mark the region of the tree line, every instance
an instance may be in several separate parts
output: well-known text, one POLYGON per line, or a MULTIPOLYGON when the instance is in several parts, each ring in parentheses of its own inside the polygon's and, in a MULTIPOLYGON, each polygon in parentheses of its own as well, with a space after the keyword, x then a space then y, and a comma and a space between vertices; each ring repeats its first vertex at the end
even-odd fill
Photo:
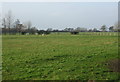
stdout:
POLYGON ((38 33, 39 34, 50 34, 52 32, 71 32, 71 34, 76 34, 80 32, 116 32, 120 31, 119 27, 119 23, 116 23, 115 25, 108 27, 106 25, 102 25, 100 29, 95 28, 91 29, 83 28, 84 27, 70 28, 66 28, 62 30, 49 28, 46 30, 39 30, 35 27, 32 27, 32 25, 31 21, 29 21, 21 23, 22 22, 18 19, 17 19, 14 21, 12 14, 11 10, 10 12, 9 10, 8 12, 2 19, 2 27, 3 25, 2 30, 2 34, 23 34, 23 35, 27 33, 32 34, 38 33))

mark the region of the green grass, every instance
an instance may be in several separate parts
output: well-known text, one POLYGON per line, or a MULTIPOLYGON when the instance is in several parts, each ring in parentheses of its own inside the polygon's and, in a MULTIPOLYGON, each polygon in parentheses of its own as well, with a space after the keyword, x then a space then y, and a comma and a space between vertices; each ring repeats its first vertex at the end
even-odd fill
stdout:
POLYGON ((67 33, 56 34, 52 33, 54 34, 44 36, 36 35, 3 35, 3 60, 3 80, 86 80, 90 79, 97 80, 114 80, 118 79, 118 74, 120 73, 113 72, 109 72, 109 67, 108 69, 105 63, 110 60, 112 60, 118 58, 118 37, 114 35, 95 35, 97 34, 92 35, 88 35, 89 33, 84 34, 84 33, 77 35, 71 35, 67 33))

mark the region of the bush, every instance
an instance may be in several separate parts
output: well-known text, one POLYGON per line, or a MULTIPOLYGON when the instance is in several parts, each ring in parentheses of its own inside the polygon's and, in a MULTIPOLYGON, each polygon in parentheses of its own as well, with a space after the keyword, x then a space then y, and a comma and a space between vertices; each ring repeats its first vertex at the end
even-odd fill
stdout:
POLYGON ((21 32, 22 35, 24 35, 28 32, 21 32))
POLYGON ((50 31, 45 31, 45 34, 50 34, 50 31))
POLYGON ((50 34, 52 32, 48 31, 41 30, 36 33, 40 34, 50 34))
POLYGON ((79 34, 79 32, 71 32, 71 34, 75 34, 73 35, 79 34))

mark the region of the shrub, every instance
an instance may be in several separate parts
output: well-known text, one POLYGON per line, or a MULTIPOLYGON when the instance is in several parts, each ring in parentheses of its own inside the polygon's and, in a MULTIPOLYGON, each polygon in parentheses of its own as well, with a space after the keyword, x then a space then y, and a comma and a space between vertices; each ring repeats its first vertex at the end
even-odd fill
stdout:
POLYGON ((41 30, 36 33, 40 34, 50 34, 52 32, 48 31, 41 30))
POLYGON ((22 35, 24 35, 28 32, 21 32, 22 35))
POLYGON ((80 33, 75 31, 70 33, 73 34, 75 35, 80 33))

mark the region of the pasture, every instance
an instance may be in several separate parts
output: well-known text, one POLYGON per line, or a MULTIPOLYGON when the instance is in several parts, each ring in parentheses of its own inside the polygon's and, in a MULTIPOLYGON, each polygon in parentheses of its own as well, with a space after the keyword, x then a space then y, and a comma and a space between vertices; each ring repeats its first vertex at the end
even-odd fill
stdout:
POLYGON ((110 34, 106 33, 102 34, 96 33, 81 33, 78 35, 72 35, 68 33, 51 33, 53 34, 43 36, 39 35, 3 35, 2 38, 2 50, 3 54, 2 57, 3 63, 2 72, 3 76, 3 80, 86 80, 90 79, 99 80, 114 80, 118 79, 119 72, 114 72, 113 70, 109 68, 108 63, 109 61, 114 60, 118 58, 118 37, 116 33, 112 33, 110 34))

